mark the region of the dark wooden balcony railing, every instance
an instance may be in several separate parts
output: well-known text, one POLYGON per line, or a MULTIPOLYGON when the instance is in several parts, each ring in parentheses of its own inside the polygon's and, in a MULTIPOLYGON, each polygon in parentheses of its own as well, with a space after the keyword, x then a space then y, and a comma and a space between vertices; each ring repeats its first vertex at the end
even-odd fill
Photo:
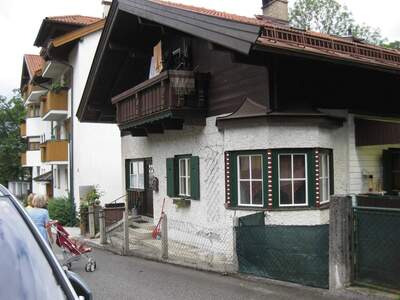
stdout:
POLYGON ((163 72, 157 76, 142 83, 126 91, 112 99, 112 103, 116 105, 117 115, 117 121, 122 129, 133 128, 147 123, 162 119, 165 112, 167 117, 172 118, 183 118, 188 115, 193 116, 204 116, 206 109, 206 92, 208 74, 201 74, 190 71, 172 70, 163 72))

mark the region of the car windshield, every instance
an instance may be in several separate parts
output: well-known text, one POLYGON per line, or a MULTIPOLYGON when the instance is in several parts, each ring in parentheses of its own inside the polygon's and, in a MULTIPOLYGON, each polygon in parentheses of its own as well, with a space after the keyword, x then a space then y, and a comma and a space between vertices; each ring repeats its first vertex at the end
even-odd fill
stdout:
POLYGON ((66 299, 66 295, 61 287, 58 283, 51 267, 42 250, 22 217, 9 198, 3 195, 0 189, 0 292, 0 299, 66 299))

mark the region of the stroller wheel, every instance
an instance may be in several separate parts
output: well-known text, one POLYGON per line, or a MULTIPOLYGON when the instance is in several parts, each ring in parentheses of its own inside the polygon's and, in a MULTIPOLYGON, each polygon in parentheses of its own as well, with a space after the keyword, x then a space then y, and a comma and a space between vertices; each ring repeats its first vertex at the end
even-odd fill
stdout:
POLYGON ((68 270, 71 270, 72 264, 70 263, 68 263, 64 266, 66 266, 68 270))
POLYGON ((89 261, 85 266, 85 271, 87 272, 91 272, 91 264, 89 261))
POLYGON ((90 266, 90 271, 93 272, 94 272, 96 268, 96 264, 94 263, 93 262, 90 266))

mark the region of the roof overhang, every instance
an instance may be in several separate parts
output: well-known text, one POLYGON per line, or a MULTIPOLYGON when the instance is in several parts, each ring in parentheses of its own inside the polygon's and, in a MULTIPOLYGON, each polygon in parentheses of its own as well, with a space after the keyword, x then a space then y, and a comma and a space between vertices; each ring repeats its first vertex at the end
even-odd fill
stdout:
MULTIPOLYGON (((117 91, 113 94, 110 90, 118 78, 118 72, 107 72, 104 67, 105 61, 113 59, 110 53, 110 43, 114 36, 118 36, 125 28, 119 28, 120 24, 118 21, 128 15, 138 20, 139 25, 144 22, 154 22, 160 26, 164 26, 197 37, 201 38, 243 54, 249 54, 253 45, 256 41, 260 34, 260 26, 238 22, 233 20, 224 19, 185 10, 160 4, 155 2, 144 0, 114 0, 107 18, 83 94, 82 99, 77 114, 78 119, 82 122, 115 122, 115 111, 111 104, 111 98, 122 91, 117 91), (88 112, 90 106, 102 112, 99 117, 92 117, 88 112), (99 89, 99 86, 105 86, 105 81, 110 81, 110 89, 107 91, 99 89), (105 73, 109 74, 109 78, 105 78, 105 73), (109 115, 104 115, 106 108, 109 115)), ((114 63, 113 68, 121 68, 121 63, 114 63)), ((136 70, 144 69, 141 67, 136 70)))

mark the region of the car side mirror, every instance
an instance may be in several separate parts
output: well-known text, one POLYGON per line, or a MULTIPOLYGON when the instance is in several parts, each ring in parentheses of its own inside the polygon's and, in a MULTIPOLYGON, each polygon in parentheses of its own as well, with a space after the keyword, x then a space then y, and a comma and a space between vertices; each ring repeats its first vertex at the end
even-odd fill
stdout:
POLYGON ((92 292, 88 286, 79 275, 73 272, 65 270, 67 277, 70 281, 76 293, 79 297, 81 299, 89 300, 93 300, 92 292))

